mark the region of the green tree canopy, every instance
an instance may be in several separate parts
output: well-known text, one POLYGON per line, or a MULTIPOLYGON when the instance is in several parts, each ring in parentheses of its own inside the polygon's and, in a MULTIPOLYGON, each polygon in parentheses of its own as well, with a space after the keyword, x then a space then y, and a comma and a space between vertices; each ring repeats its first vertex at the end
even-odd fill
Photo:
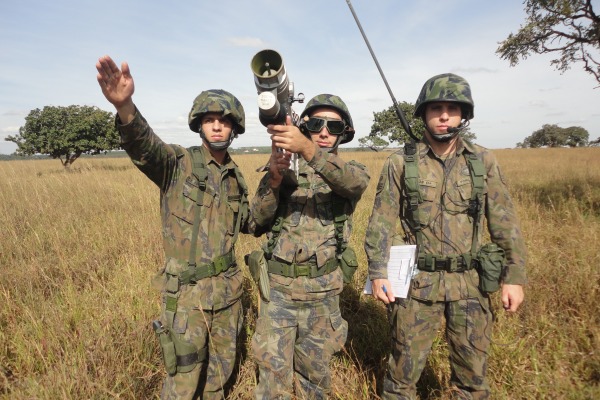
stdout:
POLYGON ((517 143, 517 147, 528 148, 536 148, 545 146, 550 147, 560 147, 564 146, 575 147, 582 147, 588 145, 589 135, 588 131, 584 128, 575 126, 567 128, 562 128, 556 125, 545 124, 542 128, 534 132, 521 143, 517 143))
MULTIPOLYGON (((393 143, 400 145, 411 139, 402 127, 393 105, 387 109, 373 113, 374 119, 369 136, 358 139, 361 147, 369 147, 374 150, 378 151, 386 148, 393 143)), ((413 115, 415 108, 414 104, 403 102, 399 104, 413 133, 418 137, 422 137, 425 127, 421 118, 415 118, 413 115)), ((461 136, 465 139, 471 141, 476 140, 476 135, 467 127, 461 132, 461 136)))
POLYGON ((600 59, 597 54, 600 49, 600 16, 594 13, 591 0, 525 0, 525 10, 528 17, 516 34, 511 33, 505 40, 501 42, 496 52, 501 58, 509 61, 511 66, 515 66, 521 59, 525 59, 531 54, 554 54, 558 57, 552 60, 551 64, 562 73, 569 69, 571 63, 582 63, 584 70, 592 75, 600 84, 600 59))
POLYGON ((71 105, 67 107, 46 106, 42 110, 38 109, 32 110, 25 119, 25 125, 19 128, 19 135, 5 137, 6 141, 14 142, 18 147, 16 151, 16 155, 24 155, 45 154, 51 157, 60 159, 63 166, 68 167, 79 157, 83 154, 95 154, 119 148, 119 136, 114 126, 114 114, 100 109, 96 107, 71 105))

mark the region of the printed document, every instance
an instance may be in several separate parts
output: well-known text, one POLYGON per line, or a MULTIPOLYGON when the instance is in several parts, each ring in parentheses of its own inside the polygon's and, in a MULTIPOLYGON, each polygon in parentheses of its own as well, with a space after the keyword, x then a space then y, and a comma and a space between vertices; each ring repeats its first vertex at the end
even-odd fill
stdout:
MULTIPOLYGON (((391 246, 390 251, 390 255, 387 267, 388 275, 392 290, 396 298, 405 298, 407 297, 413 275, 416 271, 417 255, 417 245, 402 245, 400 246, 391 246)), ((368 294, 372 294, 371 281, 368 276, 363 293, 368 294)))

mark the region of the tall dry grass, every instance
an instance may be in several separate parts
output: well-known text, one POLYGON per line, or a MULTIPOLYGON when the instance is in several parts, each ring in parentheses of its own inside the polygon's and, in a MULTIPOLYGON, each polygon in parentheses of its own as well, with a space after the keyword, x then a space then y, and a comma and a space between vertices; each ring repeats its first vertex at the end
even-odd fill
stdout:
MULTIPOLYGON (((151 288, 150 279, 162 261, 157 188, 131 165, 128 159, 79 159, 70 173, 65 173, 57 160, 0 162, 0 399, 158 398, 163 374, 159 350, 149 323, 159 314, 159 294, 151 288)), ((496 150, 517 206, 529 252, 528 270, 530 282, 526 288, 526 301, 518 314, 510 316, 498 310, 489 372, 495 399, 600 399, 599 247, 600 221, 600 148, 583 149, 496 150)), ((360 294, 366 275, 366 260, 362 246, 379 173, 387 153, 343 153, 344 158, 354 158, 368 166, 373 180, 354 214, 355 228, 352 244, 358 252, 361 268, 342 295, 343 315, 349 322, 349 338, 345 350, 334 358, 334 397, 341 399, 377 398, 389 348, 389 334, 384 307, 360 294)), ((246 311, 246 327, 243 332, 239 366, 229 391, 231 399, 249 399, 256 381, 254 365, 248 355, 248 344, 253 332, 256 313, 256 292, 249 278, 243 300, 246 311)), ((420 398, 447 399, 451 394, 447 389, 449 369, 443 335, 438 337, 419 385, 420 398)), ((254 170, 265 161, 266 155, 236 156, 253 193, 261 176, 254 170)), ((261 240, 242 235, 237 250, 238 259, 261 244, 261 240)), ((501 310, 498 295, 494 295, 494 309, 501 310)))

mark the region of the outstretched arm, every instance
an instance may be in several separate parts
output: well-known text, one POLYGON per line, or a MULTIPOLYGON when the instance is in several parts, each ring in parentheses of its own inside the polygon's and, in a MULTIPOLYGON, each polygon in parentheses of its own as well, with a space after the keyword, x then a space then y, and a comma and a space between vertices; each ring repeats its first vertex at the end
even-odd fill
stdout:
POLYGON ((98 72, 97 79, 103 93, 105 97, 116 109, 122 124, 127 124, 132 121, 135 115, 135 107, 132 98, 135 89, 133 80, 127 63, 123 62, 120 70, 110 56, 106 55, 98 59, 96 66, 98 72))

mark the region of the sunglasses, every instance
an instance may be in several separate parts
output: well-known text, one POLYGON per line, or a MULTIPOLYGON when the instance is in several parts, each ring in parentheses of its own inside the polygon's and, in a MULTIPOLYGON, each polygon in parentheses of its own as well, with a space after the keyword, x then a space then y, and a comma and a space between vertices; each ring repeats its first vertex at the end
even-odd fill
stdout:
POLYGON ((329 133, 333 135, 339 135, 343 133, 346 129, 346 123, 342 120, 335 120, 318 117, 310 117, 305 125, 308 131, 315 133, 320 132, 325 125, 329 133))

